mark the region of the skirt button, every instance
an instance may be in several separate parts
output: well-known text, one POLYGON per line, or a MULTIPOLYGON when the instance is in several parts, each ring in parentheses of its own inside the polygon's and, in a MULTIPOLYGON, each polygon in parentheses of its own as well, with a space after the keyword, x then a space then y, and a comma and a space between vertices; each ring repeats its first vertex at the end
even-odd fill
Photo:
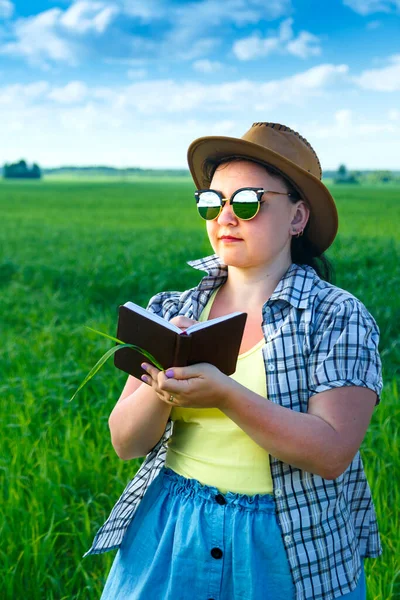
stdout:
POLYGON ((221 505, 222 505, 226 504, 226 500, 223 495, 219 494, 218 493, 215 497, 216 502, 221 505))
POLYGON ((222 557, 223 553, 221 549, 217 547, 216 547, 211 550, 211 554, 215 559, 219 559, 222 557))

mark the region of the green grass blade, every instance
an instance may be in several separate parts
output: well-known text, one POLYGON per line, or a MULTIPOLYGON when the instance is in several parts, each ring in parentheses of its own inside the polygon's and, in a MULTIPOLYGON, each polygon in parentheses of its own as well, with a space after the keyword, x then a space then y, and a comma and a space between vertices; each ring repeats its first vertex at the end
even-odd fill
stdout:
POLYGON ((73 395, 67 402, 70 402, 75 398, 77 394, 86 384, 100 369, 108 359, 111 356, 117 351, 125 347, 131 348, 140 353, 159 369, 164 371, 164 367, 150 353, 139 347, 133 344, 127 344, 109 335, 86 326, 84 326, 88 329, 112 340, 120 344, 108 350, 98 361, 87 375, 73 395))
POLYGON ((85 328, 89 330, 105 337, 120 344, 124 344, 124 342, 118 339, 103 332, 99 331, 87 326, 84 326, 85 328))
POLYGON ((99 370, 107 360, 111 356, 117 351, 121 348, 128 345, 119 345, 121 346, 116 346, 108 350, 99 360, 94 366, 85 378, 68 402, 70 402, 74 399, 77 394, 84 386, 99 370))
POLYGON ((164 370, 164 368, 151 353, 150 353, 136 345, 132 344, 126 344, 122 341, 118 339, 103 332, 99 331, 87 326, 84 326, 88 329, 93 332, 103 336, 124 346, 125 347, 130 347, 143 355, 155 366, 160 370, 164 370))

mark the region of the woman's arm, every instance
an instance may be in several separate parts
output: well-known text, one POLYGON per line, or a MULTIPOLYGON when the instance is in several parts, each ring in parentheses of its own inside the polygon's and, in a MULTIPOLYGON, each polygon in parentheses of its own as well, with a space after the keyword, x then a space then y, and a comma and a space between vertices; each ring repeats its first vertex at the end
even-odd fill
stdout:
POLYGON ((367 430, 377 398, 376 393, 368 388, 351 386, 333 389, 316 394, 310 398, 308 413, 300 413, 271 402, 238 384, 226 398, 225 405, 221 406, 221 410, 253 439, 259 445, 272 455, 282 461, 309 472, 317 474, 326 479, 335 479, 347 468, 359 448, 367 430))
MULTIPOLYGON (((174 396, 174 405, 179 407, 206 408, 216 407, 223 412, 254 440, 260 446, 273 456, 284 462, 327 479, 335 479, 347 468, 359 448, 368 427, 377 398, 376 392, 368 388, 359 386, 344 386, 317 393, 310 398, 308 413, 297 412, 268 400, 223 374, 214 366, 204 363, 188 367, 168 369, 165 374, 148 365, 146 369, 149 386, 156 387, 174 396)), ((169 404, 162 395, 161 400, 169 404)))
MULTIPOLYGON (((109 425, 113 447, 120 458, 126 460, 146 455, 158 442, 163 434, 173 406, 161 401, 155 390, 141 382, 133 376, 129 376, 120 397, 109 418, 109 425)), ((183 331, 197 322, 184 316, 178 316, 169 320, 183 331)))
POLYGON ((109 418, 109 425, 112 444, 118 456, 124 460, 144 456, 157 444, 164 432, 172 408, 159 400, 155 392, 136 378, 129 376, 123 391, 109 418))

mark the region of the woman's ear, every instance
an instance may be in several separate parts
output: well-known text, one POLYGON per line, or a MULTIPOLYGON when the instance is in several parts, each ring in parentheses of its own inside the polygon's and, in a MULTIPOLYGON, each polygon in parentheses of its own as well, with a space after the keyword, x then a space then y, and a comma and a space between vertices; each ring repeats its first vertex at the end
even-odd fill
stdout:
POLYGON ((309 219, 310 209, 304 201, 299 201, 296 205, 296 211, 294 217, 291 222, 291 226, 296 229, 296 232, 300 232, 304 230, 309 219))

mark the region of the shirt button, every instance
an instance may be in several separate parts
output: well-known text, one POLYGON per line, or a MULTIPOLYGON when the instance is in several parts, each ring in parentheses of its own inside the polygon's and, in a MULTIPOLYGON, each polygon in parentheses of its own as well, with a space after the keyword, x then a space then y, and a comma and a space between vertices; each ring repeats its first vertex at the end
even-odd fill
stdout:
POLYGON ((275 369, 275 365, 273 363, 269 363, 268 366, 268 370, 270 371, 274 371, 275 369))
POLYGON ((276 497, 281 497, 282 495, 282 489, 279 489, 279 488, 275 490, 274 493, 276 497))
POLYGON ((227 501, 226 500, 223 495, 219 494, 215 496, 215 498, 216 502, 221 505, 225 505, 227 501))
POLYGON ((287 544, 290 544, 292 541, 292 536, 288 535, 286 535, 284 539, 287 544))
POLYGON ((223 553, 221 549, 217 547, 216 547, 212 549, 211 552, 212 557, 216 559, 220 559, 222 557, 223 553))

